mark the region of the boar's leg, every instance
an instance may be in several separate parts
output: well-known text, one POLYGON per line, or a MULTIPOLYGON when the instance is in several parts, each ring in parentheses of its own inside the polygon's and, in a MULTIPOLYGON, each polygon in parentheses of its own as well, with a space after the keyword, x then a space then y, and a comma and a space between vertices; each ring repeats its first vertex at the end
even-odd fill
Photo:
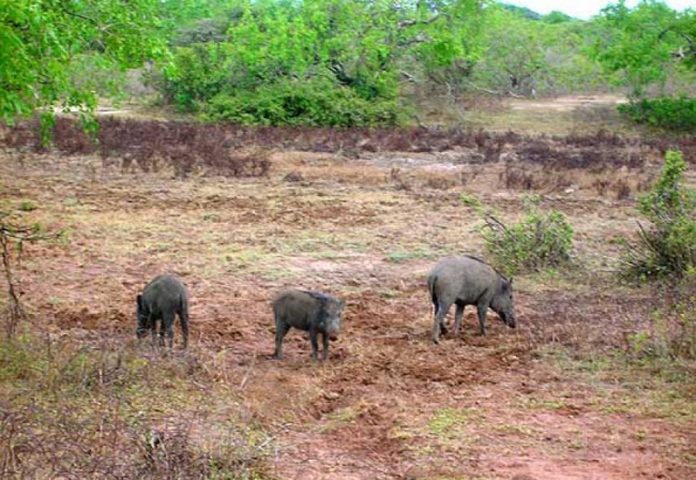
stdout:
POLYGON ((465 305, 462 303, 456 303, 456 307, 454 327, 454 337, 458 337, 460 332, 463 316, 465 305))
POLYGON ((313 359, 317 359, 318 355, 318 338, 317 340, 318 333, 316 329, 312 328, 309 333, 310 333, 310 337, 311 347, 312 349, 311 356, 313 359))
POLYGON ((153 347, 157 345, 157 321, 153 316, 151 313, 148 319, 148 325, 151 331, 152 343, 153 347))
POLYGON ((439 339, 440 333, 446 334, 446 329, 444 323, 444 319, 451 305, 445 305, 441 302, 440 302, 436 311, 435 315, 433 328, 432 335, 432 339, 435 344, 439 344, 439 339))
POLYGON ((273 356, 278 359, 282 359, 282 346, 283 340, 288 331, 289 331, 290 327, 286 322, 276 319, 276 336, 275 341, 276 345, 274 354, 273 356))
POLYGON ((170 349, 173 345, 173 339, 174 331, 173 333, 174 312, 163 314, 161 333, 160 337, 162 341, 162 345, 164 341, 165 334, 167 338, 167 344, 170 349))
POLYGON ((485 335, 485 323, 486 315, 488 307, 486 304, 479 303, 477 306, 479 323, 480 325, 480 332, 482 336, 485 335))
POLYGON ((440 325, 438 315, 438 311, 440 310, 436 310, 434 317, 432 333, 432 339, 433 343, 438 344, 439 342, 440 329, 440 325))
POLYGON ((188 314, 187 310, 182 310, 179 314, 182 332, 183 348, 186 349, 188 344, 189 329, 188 314))
POLYGON ((323 359, 325 362, 328 358, 329 342, 329 335, 325 333, 322 334, 323 350, 323 354, 322 352, 323 359))

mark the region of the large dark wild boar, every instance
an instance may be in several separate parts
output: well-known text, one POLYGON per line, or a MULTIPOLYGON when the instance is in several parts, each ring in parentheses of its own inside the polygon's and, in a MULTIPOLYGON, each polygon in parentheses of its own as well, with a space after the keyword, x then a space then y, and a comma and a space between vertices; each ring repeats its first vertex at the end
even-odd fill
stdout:
POLYGON ((174 317, 178 314, 181 325, 183 341, 183 348, 187 348, 188 340, 188 296, 185 286, 176 278, 169 275, 161 275, 154 278, 144 289, 142 294, 137 296, 137 327, 136 334, 138 338, 143 338, 151 330, 153 342, 155 341, 157 332, 157 321, 161 319, 160 336, 160 345, 164 345, 164 336, 167 336, 169 348, 173 346, 173 327, 174 317))
POLYGON ((428 278, 428 287, 435 309, 435 316, 432 334, 433 343, 439 343, 440 333, 446 333, 444 319, 452 304, 456 304, 454 331, 455 337, 459 334, 465 305, 477 305, 481 335, 485 335, 485 319, 488 308, 493 309, 509 327, 515 328, 516 324, 513 301, 512 280, 507 279, 493 268, 481 260, 474 257, 462 256, 444 258, 435 266, 428 278))
POLYGON ((311 356, 316 360, 318 351, 317 335, 321 332, 323 344, 323 361, 328 358, 329 339, 336 340, 340 329, 341 315, 345 305, 343 301, 327 295, 315 292, 296 290, 292 289, 281 292, 274 300, 272 304, 274 313, 276 328, 276 344, 274 356, 278 359, 282 358, 282 342, 291 326, 301 330, 309 331, 312 350, 311 356))

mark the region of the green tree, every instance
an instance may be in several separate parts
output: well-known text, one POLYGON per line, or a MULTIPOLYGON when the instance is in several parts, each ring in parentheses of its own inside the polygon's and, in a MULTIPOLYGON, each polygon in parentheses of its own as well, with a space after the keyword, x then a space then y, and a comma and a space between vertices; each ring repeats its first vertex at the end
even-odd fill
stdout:
POLYGON ((690 9, 681 13, 671 30, 680 37, 681 43, 679 47, 673 56, 679 60, 683 60, 688 67, 696 70, 696 11, 690 9))
POLYGON ((158 15, 160 5, 157 0, 0 0, 0 119, 7 122, 32 113, 39 108, 60 105, 64 108, 77 107, 85 111, 93 109, 96 103, 96 96, 90 82, 73 83, 71 72, 76 64, 88 54, 101 69, 121 69, 139 66, 146 60, 160 58, 166 55, 166 47, 159 33, 160 22, 158 15))
POLYGON ((562 21, 535 20, 503 8, 489 8, 483 35, 485 49, 479 61, 474 68, 472 82, 476 87, 503 94, 520 95, 559 93, 571 91, 593 90, 604 78, 598 65, 582 51, 592 34, 592 23, 567 18, 562 21))
POLYGON ((603 9, 597 21, 598 30, 592 50, 593 55, 614 78, 615 83, 630 86, 631 96, 636 98, 641 97, 646 93, 646 88, 652 84, 662 84, 673 70, 675 65, 687 64, 681 60, 689 59, 693 62, 694 54, 694 11, 687 10, 680 14, 661 2, 653 0, 642 0, 633 10, 627 7, 624 0, 603 9))
MULTIPOLYGON (((174 67, 166 72, 165 95, 179 107, 189 110, 205 110, 207 105, 215 104, 216 118, 237 119, 240 106, 249 101, 258 107, 244 113, 245 122, 253 123, 255 112, 264 112, 259 122, 282 122, 325 108, 310 104, 316 101, 345 109, 365 108, 362 101, 391 103, 390 110, 398 97, 401 79, 436 75, 443 80, 462 74, 477 59, 480 48, 479 19, 483 14, 481 0, 444 0, 404 2, 366 2, 358 0, 313 0, 291 1, 263 0, 238 0, 227 5, 229 23, 224 41, 207 41, 176 49, 174 67), (298 114, 287 115, 279 110, 295 109, 298 114), (231 107, 237 112, 229 116, 222 110, 231 107), (329 92, 311 92, 318 85, 329 92), (291 94, 293 89, 301 93, 302 100, 291 94), (200 65, 200 71, 192 72, 191 65, 200 65), (333 91, 335 102, 325 94, 333 91)), ((382 119, 396 119, 395 115, 378 108, 374 112, 382 119)), ((338 125, 351 118, 367 119, 344 111, 338 125)))
POLYGON ((546 23, 554 24, 567 22, 569 21, 573 21, 573 17, 559 11, 554 10, 548 14, 543 16, 541 20, 546 23))

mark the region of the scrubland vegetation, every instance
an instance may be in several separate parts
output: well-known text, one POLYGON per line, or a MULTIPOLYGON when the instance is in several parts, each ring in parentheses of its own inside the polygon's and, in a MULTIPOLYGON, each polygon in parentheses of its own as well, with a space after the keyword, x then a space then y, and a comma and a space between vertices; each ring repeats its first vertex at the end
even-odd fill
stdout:
POLYGON ((696 15, 651 1, 611 4, 589 21, 474 0, 419 2, 172 0, 21 2, 0 0, 0 243, 2 255, 0 369, 0 478, 392 479, 693 478, 696 474, 696 141, 694 115, 696 15), (514 278, 517 329, 509 329, 490 311, 486 336, 479 336, 475 310, 466 310, 462 335, 444 335, 437 346, 430 341, 433 311, 424 280, 440 257, 473 253, 514 278), (311 361, 304 335, 292 330, 285 339, 284 360, 274 360, 273 296, 287 286, 323 291, 346 301, 342 331, 326 362, 311 361), (152 277, 165 271, 180 277, 190 291, 191 335, 188 350, 159 348, 135 338, 135 297, 152 277))

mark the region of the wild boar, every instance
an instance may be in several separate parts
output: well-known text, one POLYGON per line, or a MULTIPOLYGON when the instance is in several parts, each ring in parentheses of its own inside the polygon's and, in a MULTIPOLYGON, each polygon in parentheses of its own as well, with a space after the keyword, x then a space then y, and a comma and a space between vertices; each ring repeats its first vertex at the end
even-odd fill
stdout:
POLYGON ((515 328, 516 322, 513 301, 512 279, 508 279, 482 260, 469 256, 445 257, 433 268, 427 280, 429 292, 435 309, 432 339, 435 344, 439 343, 440 333, 446 333, 444 319, 453 303, 456 304, 454 331, 455 337, 459 334, 465 305, 477 305, 480 333, 485 336, 485 319, 488 308, 494 310, 509 327, 515 328))
POLYGON ((331 296, 321 293, 291 289, 281 292, 274 300, 272 304, 276 325, 275 350, 274 357, 282 359, 282 346, 283 340, 291 326, 309 332, 312 351, 311 356, 316 360, 318 351, 317 335, 321 332, 323 344, 323 360, 328 359, 329 340, 336 340, 340 330, 341 316, 345 306, 344 302, 331 296))
POLYGON ((161 320, 160 335, 160 345, 164 345, 164 336, 166 335, 169 347, 173 346, 173 327, 174 317, 178 314, 180 320, 183 340, 183 348, 187 348, 189 328, 188 293, 181 281, 171 275, 159 275, 147 284, 142 293, 137 296, 137 327, 136 334, 138 338, 143 338, 151 330, 153 342, 155 341, 157 332, 157 321, 161 320))

